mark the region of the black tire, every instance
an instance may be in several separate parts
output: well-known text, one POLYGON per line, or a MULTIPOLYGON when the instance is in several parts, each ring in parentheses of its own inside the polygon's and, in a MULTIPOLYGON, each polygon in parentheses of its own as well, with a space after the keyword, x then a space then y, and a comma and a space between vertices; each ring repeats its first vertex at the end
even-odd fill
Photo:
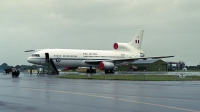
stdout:
POLYGON ((108 72, 108 70, 105 70, 105 74, 109 73, 108 72))
POLYGON ((115 71, 114 69, 110 71, 112 72, 110 73, 113 73, 114 75, 115 71))
POLYGON ((93 68, 92 70, 88 69, 87 68, 87 73, 88 73, 92 74, 93 72, 93 68))
POLYGON ((96 69, 92 69, 92 73, 96 73, 96 69))

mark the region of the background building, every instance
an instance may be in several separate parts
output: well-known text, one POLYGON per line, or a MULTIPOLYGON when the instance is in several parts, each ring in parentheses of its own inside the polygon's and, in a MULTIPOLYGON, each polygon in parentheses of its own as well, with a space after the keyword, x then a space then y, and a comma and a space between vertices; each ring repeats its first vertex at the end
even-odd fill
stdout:
POLYGON ((183 70, 184 67, 185 69, 185 63, 180 61, 178 62, 167 62, 168 64, 168 70, 171 71, 179 70, 183 70))

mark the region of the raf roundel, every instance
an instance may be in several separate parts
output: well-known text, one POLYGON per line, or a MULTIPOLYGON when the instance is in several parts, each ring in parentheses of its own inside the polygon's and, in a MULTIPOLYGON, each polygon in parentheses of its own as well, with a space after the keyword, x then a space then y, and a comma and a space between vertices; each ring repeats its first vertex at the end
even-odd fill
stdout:
POLYGON ((118 43, 114 43, 113 47, 115 47, 113 48, 117 50, 118 48, 118 43))
POLYGON ((56 61, 58 63, 62 60, 59 58, 57 58, 56 61))

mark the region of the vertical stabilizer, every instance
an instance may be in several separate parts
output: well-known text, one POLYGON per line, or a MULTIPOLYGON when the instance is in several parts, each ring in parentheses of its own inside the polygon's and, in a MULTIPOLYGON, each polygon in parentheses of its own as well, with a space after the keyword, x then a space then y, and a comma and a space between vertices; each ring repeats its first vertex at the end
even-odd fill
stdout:
POLYGON ((140 50, 141 48, 142 43, 143 35, 144 30, 139 30, 137 34, 135 36, 131 42, 128 43, 135 48, 140 50))
POLYGON ((141 47, 142 43, 143 35, 144 30, 139 30, 137 34, 135 36, 131 42, 125 43, 117 43, 119 42, 115 43, 114 42, 113 48, 114 46, 114 50, 119 51, 126 51, 133 52, 137 51, 142 52, 141 47))

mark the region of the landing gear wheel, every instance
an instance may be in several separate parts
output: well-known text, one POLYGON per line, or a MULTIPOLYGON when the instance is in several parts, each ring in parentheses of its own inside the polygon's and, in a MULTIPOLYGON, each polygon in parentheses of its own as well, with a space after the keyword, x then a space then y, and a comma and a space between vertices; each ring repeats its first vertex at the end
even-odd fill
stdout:
POLYGON ((105 70, 105 74, 112 73, 114 74, 115 72, 115 70, 105 70))
POLYGON ((96 73, 96 69, 87 69, 87 73, 93 74, 91 73, 96 73))
POLYGON ((105 74, 109 73, 108 70, 105 70, 105 74))
POLYGON ((92 72, 95 73, 96 73, 96 69, 92 69, 92 72))
POLYGON ((114 75, 115 71, 116 70, 111 70, 111 74, 112 72, 114 75))

